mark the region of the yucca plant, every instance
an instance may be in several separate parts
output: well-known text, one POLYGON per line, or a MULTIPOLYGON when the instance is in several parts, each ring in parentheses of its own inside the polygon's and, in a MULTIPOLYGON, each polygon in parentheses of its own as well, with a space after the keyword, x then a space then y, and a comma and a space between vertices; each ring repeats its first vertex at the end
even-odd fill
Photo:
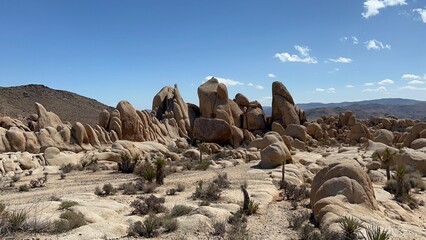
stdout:
POLYGON ((391 179, 390 170, 390 165, 391 161, 396 153, 397 152, 393 152, 390 148, 386 148, 381 155, 379 152, 377 152, 373 153, 373 159, 377 159, 378 160, 384 165, 386 170, 386 174, 387 180, 389 180, 391 179))
POLYGON ((362 227, 362 223, 358 220, 352 217, 343 217, 345 218, 341 218, 340 223, 339 221, 340 226, 343 231, 343 238, 346 240, 354 240, 358 239, 358 235, 362 227))
POLYGON ((388 231, 376 226, 372 226, 366 229, 366 235, 364 238, 368 240, 386 240, 390 239, 390 235, 388 231))
POLYGON ((164 183, 165 174, 164 172, 164 168, 166 164, 167 163, 165 159, 161 158, 160 158, 155 161, 156 171, 156 183, 159 185, 163 185, 164 183))

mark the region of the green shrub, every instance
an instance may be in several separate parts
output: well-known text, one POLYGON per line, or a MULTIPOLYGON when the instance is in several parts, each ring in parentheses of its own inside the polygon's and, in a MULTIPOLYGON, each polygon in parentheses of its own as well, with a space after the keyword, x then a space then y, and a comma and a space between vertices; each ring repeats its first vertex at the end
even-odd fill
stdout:
MULTIPOLYGON (((321 240, 325 239, 324 235, 323 237, 319 229, 315 228, 312 224, 308 223, 304 223, 299 229, 299 238, 303 240, 321 240)), ((335 238, 329 238, 330 240, 332 239, 337 240, 342 239, 339 237, 335 238)))
POLYGON ((19 191, 22 192, 27 192, 31 189, 30 188, 28 184, 24 184, 19 186, 19 191))
POLYGON ((226 231, 226 224, 223 222, 215 222, 213 225, 213 231, 212 235, 217 236, 223 237, 225 235, 226 231))
POLYGON ((145 193, 152 193, 156 190, 157 186, 157 184, 155 183, 151 183, 147 182, 149 183, 144 184, 142 190, 145 193))
POLYGON ((68 164, 63 166, 62 165, 61 171, 62 169, 62 173, 65 173, 63 174, 69 173, 75 169, 75 166, 71 163, 68 164))
POLYGON ((66 232, 79 227, 83 226, 87 224, 86 220, 84 219, 84 215, 81 213, 76 213, 69 210, 68 210, 60 215, 60 220, 55 221, 54 223, 54 227, 53 232, 58 233, 66 232))
POLYGON ((216 183, 210 182, 207 183, 207 187, 204 188, 203 185, 203 181, 199 181, 195 191, 192 196, 194 200, 195 199, 199 199, 204 200, 215 201, 219 199, 222 191, 216 183))
POLYGON ((236 239, 234 240, 241 239, 248 239, 247 220, 246 216, 244 215, 243 211, 240 210, 233 214, 232 214, 228 220, 229 225, 230 223, 230 228, 228 234, 228 239, 236 239))
POLYGON ((213 183, 218 184, 216 185, 220 188, 229 188, 230 182, 227 177, 227 173, 226 172, 224 173, 219 173, 215 179, 213 179, 213 183))
POLYGON ((256 203, 252 200, 250 200, 247 211, 245 212, 247 215, 251 215, 256 214, 259 208, 259 205, 261 204, 257 203, 256 203))
POLYGON ((172 209, 170 213, 171 217, 178 217, 189 214, 193 209, 192 207, 184 205, 175 205, 172 209))
POLYGON ((161 158, 160 158, 155 161, 156 172, 155 175, 156 179, 156 183, 159 185, 163 185, 164 183, 165 173, 164 168, 166 164, 167 163, 165 159, 161 158))
POLYGON ((136 184, 132 183, 134 182, 130 182, 128 183, 124 183, 122 186, 123 190, 123 194, 128 195, 132 195, 137 194, 137 188, 136 184))
POLYGON ((113 195, 116 193, 117 189, 114 188, 112 184, 108 183, 103 185, 102 190, 98 187, 95 188, 95 192, 94 193, 99 196, 106 196, 113 195))
POLYGON ((20 230, 26 221, 28 216, 29 211, 26 209, 21 209, 19 210, 15 210, 7 214, 7 221, 9 222, 11 230, 13 231, 17 231, 20 230))
POLYGON ((120 160, 118 163, 118 171, 125 173, 133 173, 135 169, 135 166, 137 162, 139 159, 139 157, 137 157, 133 159, 131 157, 129 154, 124 153, 120 155, 120 160))
POLYGON ((138 214, 145 215, 149 213, 154 213, 154 214, 163 212, 167 209, 164 206, 165 198, 163 197, 157 197, 153 195, 148 196, 150 197, 138 196, 130 205, 133 209, 132 214, 138 214))
POLYGON ((156 172, 154 168, 149 161, 145 161, 145 162, 136 168, 135 173, 139 176, 143 178, 145 180, 151 183, 153 182, 153 181, 156 177, 156 172))
POLYGON ((204 160, 200 162, 195 166, 195 170, 204 171, 208 169, 208 167, 212 164, 210 160, 204 160))
POLYGON ((381 227, 376 227, 372 226, 366 229, 366 235, 365 239, 370 240, 386 240, 390 239, 390 235, 388 231, 380 228, 381 227))
POLYGON ((301 212, 292 212, 288 218, 287 219, 289 223, 290 228, 296 230, 300 229, 303 225, 303 224, 309 220, 310 215, 308 212, 304 211, 299 211, 301 212))
POLYGON ((166 217, 161 220, 161 224, 164 229, 164 230, 166 233, 173 232, 177 230, 179 225, 178 226, 178 221, 175 219, 170 217, 166 217))
POLYGON ((67 201, 62 201, 59 207, 59 210, 68 210, 70 207, 78 205, 78 202, 66 200, 67 201))
POLYGON ((344 240, 345 239, 350 240, 354 240, 358 239, 358 236, 362 227, 362 223, 358 220, 352 217, 342 217, 339 222, 340 226, 343 231, 344 240))
POLYGON ((147 238, 150 238, 155 237, 159 235, 159 231, 158 231, 161 226, 161 222, 157 217, 153 216, 149 216, 144 222, 138 221, 130 225, 129 230, 129 236, 139 236, 147 238))

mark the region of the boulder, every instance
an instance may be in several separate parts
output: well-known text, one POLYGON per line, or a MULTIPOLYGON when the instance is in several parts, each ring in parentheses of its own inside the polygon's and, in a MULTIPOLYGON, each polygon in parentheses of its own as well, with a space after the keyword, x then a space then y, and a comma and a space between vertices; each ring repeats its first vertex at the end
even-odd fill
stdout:
POLYGON ((410 130, 409 134, 405 137, 403 144, 405 147, 409 147, 414 140, 420 137, 420 133, 426 129, 426 122, 421 122, 416 124, 410 129, 410 130))
POLYGON ((266 130, 266 126, 265 115, 262 108, 254 108, 250 107, 249 109, 248 107, 246 114, 245 113, 246 124, 243 125, 250 131, 261 130, 266 130))
POLYGON ((285 144, 281 141, 270 144, 260 152, 261 160, 258 165, 262 168, 274 168, 281 165, 284 161, 288 162, 292 162, 292 158, 290 153, 288 149, 285 144))
POLYGON ((36 102, 35 104, 38 117, 37 122, 37 124, 39 128, 40 129, 44 128, 49 127, 57 128, 58 126, 62 127, 63 125, 62 121, 61 120, 56 114, 52 112, 48 112, 44 107, 44 106, 36 102))
POLYGON ((394 135, 391 131, 384 129, 380 129, 375 132, 374 133, 372 139, 375 142, 380 142, 385 144, 392 147, 394 139, 394 135))
POLYGON ((405 165, 409 168, 417 171, 424 176, 426 176, 426 153, 408 148, 405 148, 401 150, 396 154, 395 154, 391 161, 391 165, 397 166, 401 165, 405 165))
POLYGON ((211 119, 200 117, 195 120, 194 125, 193 134, 194 139, 197 139, 204 142, 210 142, 222 144, 229 143, 232 138, 232 130, 229 124, 225 120, 219 119, 211 119))
POLYGON ((202 118, 213 118, 222 119, 230 125, 234 125, 234 121, 228 100, 228 92, 225 84, 221 83, 215 78, 212 78, 207 81, 198 87, 198 94, 200 103, 199 106, 202 118))
POLYGON ((280 124, 276 122, 273 122, 271 126, 271 130, 278 133, 281 136, 285 135, 286 132, 283 126, 280 124))
POLYGON ((248 108, 250 104, 250 103, 247 97, 240 93, 237 93, 235 97, 235 100, 234 100, 240 108, 244 108, 244 107, 248 108))
POLYGON ((268 146, 274 143, 279 142, 283 142, 283 140, 281 136, 278 133, 271 131, 267 133, 266 133, 263 138, 256 139, 251 142, 248 147, 249 148, 256 148, 260 150, 262 150, 268 146))
POLYGON ((11 127, 10 129, 6 131, 6 137, 9 143, 12 150, 15 151, 25 151, 26 141, 25 136, 21 130, 19 128, 15 127, 11 127))
POLYGON ((302 125, 296 124, 289 124, 286 129, 286 135, 290 136, 295 139, 299 139, 300 141, 305 142, 307 137, 306 131, 306 127, 302 125))
POLYGON ((244 134, 242 130, 239 128, 235 126, 231 126, 232 136, 232 137, 230 142, 232 146, 237 147, 241 146, 243 142, 244 138, 244 134))
POLYGON ((338 223, 342 215, 348 215, 348 211, 354 208, 370 212, 378 209, 372 184, 368 176, 357 162, 349 161, 343 161, 330 164, 326 166, 316 174, 312 181, 310 199, 315 219, 320 224, 320 228, 324 230, 340 230, 338 223))
POLYGON ((200 154, 199 150, 193 149, 189 149, 185 151, 182 155, 185 157, 189 158, 193 160, 199 160, 200 158, 200 154))
POLYGON ((317 140, 320 140, 324 138, 324 131, 322 130, 321 125, 315 122, 314 122, 307 124, 306 130, 307 134, 308 134, 312 137, 317 140))
POLYGON ((421 138, 417 139, 411 142, 411 148, 414 149, 420 149, 426 147, 426 138, 421 138))
POLYGON ((78 154, 70 152, 60 152, 59 148, 53 147, 49 147, 45 150, 44 155, 44 157, 49 165, 52 166, 63 166, 69 164, 77 165, 80 162, 81 158, 78 154))
POLYGON ((108 129, 110 118, 110 113, 105 109, 103 110, 99 113, 98 122, 98 124, 99 126, 105 128, 103 129, 108 129))
POLYGON ((360 142, 362 138, 371 139, 371 134, 369 130, 366 126, 365 124, 358 122, 352 127, 349 134, 348 133, 348 138, 350 141, 359 142, 360 142))
POLYGON ((120 101, 117 105, 116 109, 120 112, 121 127, 122 135, 122 139, 126 140, 135 141, 144 141, 143 134, 143 129, 140 118, 139 117, 136 111, 132 105, 127 101, 120 101))
POLYGON ((73 126, 71 132, 77 144, 81 146, 84 144, 85 144, 89 143, 88 136, 85 128, 84 125, 79 122, 75 122, 73 126))
POLYGON ((277 81, 272 83, 272 114, 271 119, 272 117, 272 122, 277 122, 284 126, 291 124, 300 124, 299 114, 296 110, 294 101, 290 93, 284 85, 281 82, 277 81))

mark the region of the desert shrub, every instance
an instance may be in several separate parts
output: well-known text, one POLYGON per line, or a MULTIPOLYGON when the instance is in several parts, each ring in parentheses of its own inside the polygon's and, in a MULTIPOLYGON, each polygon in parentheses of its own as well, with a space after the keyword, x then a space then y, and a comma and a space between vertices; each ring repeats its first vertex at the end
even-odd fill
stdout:
POLYGON ((62 180, 66 178, 66 174, 65 173, 61 173, 60 176, 61 181, 62 180))
POLYGON ((166 194, 169 195, 176 195, 177 190, 173 188, 169 189, 167 189, 166 194))
POLYGON ((155 237, 159 235, 159 228, 161 227, 161 223, 160 219, 155 216, 148 216, 150 217, 146 218, 144 222, 138 221, 130 225, 128 235, 131 236, 139 236, 147 238, 150 238, 155 237))
POLYGON ((3 213, 6 208, 6 205, 2 202, 0 200, 0 215, 3 213))
POLYGON ((210 206, 211 202, 210 204, 210 201, 206 200, 202 200, 204 201, 199 202, 199 206, 210 206))
POLYGON ((250 200, 247 211, 246 212, 247 215, 252 215, 257 213, 258 212, 259 206, 261 204, 257 203, 256 203, 252 200, 250 200))
POLYGON ((177 230, 179 225, 178 226, 178 221, 175 219, 167 216, 163 218, 162 217, 161 223, 162 227, 163 227, 165 232, 167 233, 176 231, 177 230))
POLYGON ((398 166, 393 177, 385 183, 384 189, 394 195, 395 199, 399 202, 408 204, 410 208, 414 209, 418 207, 418 201, 412 197, 410 193, 413 188, 419 189, 421 190, 425 188, 424 182, 423 181, 418 173, 407 173, 405 166, 398 166))
POLYGON ((31 189, 30 188, 28 184, 22 184, 24 185, 20 185, 18 189, 19 189, 20 192, 27 192, 31 189))
POLYGON ((247 219, 243 211, 240 210, 235 213, 234 213, 229 217, 228 222, 230 224, 230 228, 228 234, 228 239, 236 239, 234 240, 241 239, 248 239, 247 220, 247 219))
POLYGON ((224 173, 219 173, 215 179, 213 179, 213 183, 217 184, 219 188, 229 188, 230 182, 227 177, 227 173, 226 172, 224 173))
POLYGON ((164 183, 165 173, 164 169, 166 164, 167 163, 165 159, 161 158, 159 158, 154 162, 156 169, 156 183, 160 185, 163 185, 164 183))
MULTIPOLYGON (((322 240, 326 238, 321 234, 321 233, 319 229, 315 228, 312 224, 308 223, 306 223, 299 227, 299 238, 302 240, 322 240)), ((338 237, 336 238, 329 238, 337 240, 342 238, 338 237)))
POLYGON ((79 205, 78 204, 78 202, 66 200, 67 201, 62 201, 59 207, 59 210, 64 210, 64 209, 66 210, 73 206, 79 205))
POLYGON ((306 211, 300 211, 298 212, 292 212, 288 217, 287 219, 289 223, 290 228, 296 230, 300 229, 303 225, 303 224, 309 220, 310 214, 306 211))
POLYGON ((17 174, 11 177, 12 182, 18 182, 20 179, 20 175, 17 174))
POLYGON ((44 177, 39 178, 36 180, 31 180, 30 183, 30 187, 33 188, 39 188, 44 187, 47 181, 47 174, 45 174, 44 177))
POLYGON ((68 163, 70 164, 67 164, 63 166, 62 165, 61 171, 62 169, 62 173, 69 173, 75 169, 75 167, 72 163, 68 163))
POLYGON ((137 167, 135 171, 136 175, 140 176, 141 177, 145 180, 151 183, 156 177, 156 172, 154 168, 149 161, 145 161, 145 162, 137 167))
POLYGON ((178 186, 176 188, 177 192, 183 192, 185 189, 185 185, 181 183, 180 183, 176 185, 178 186))
POLYGON ((114 188, 112 184, 108 183, 103 185, 102 190, 98 187, 95 188, 95 192, 94 193, 99 196, 106 196, 113 195, 115 194, 117 190, 114 188))
POLYGON ((136 184, 132 183, 134 182, 130 182, 128 183, 124 183, 122 186, 123 190, 123 194, 128 195, 132 195, 137 194, 137 188, 136 184))
POLYGON ((339 224, 343 232, 343 235, 344 239, 350 240, 354 240, 358 239, 358 236, 360 232, 362 227, 362 223, 358 220, 352 217, 344 217, 340 219, 339 224))
POLYGON ((199 181, 195 191, 192 196, 195 199, 207 200, 211 201, 215 201, 219 199, 222 191, 216 183, 210 182, 207 183, 207 187, 204 188, 203 185, 203 181, 199 181))
POLYGON ((213 159, 217 160, 220 159, 226 159, 232 156, 232 151, 228 151, 224 150, 218 153, 213 156, 213 159))
POLYGON ((83 226, 87 224, 86 220, 84 219, 84 215, 81 213, 76 213, 69 210, 68 210, 60 215, 60 220, 55 221, 54 223, 54 227, 53 232, 55 233, 59 233, 66 232, 79 227, 83 226))
POLYGON ((135 169, 135 166, 139 158, 140 157, 137 157, 133 159, 131 157, 129 154, 124 153, 120 155, 120 162, 118 162, 118 171, 125 173, 133 173, 135 169))
POLYGON ((192 207, 184 205, 175 205, 172 209, 170 213, 170 216, 173 217, 178 217, 189 214, 193 209, 192 207))
MULTIPOLYGON (((200 162, 195 166, 195 170, 199 170, 203 171, 207 170, 210 165, 212 164, 210 160, 204 160, 200 162)), ((189 168, 188 170, 190 170, 189 168)))
POLYGON ((84 170, 84 166, 80 163, 78 163, 75 168, 79 171, 83 171, 84 170))
POLYGON ((100 170, 98 162, 96 159, 94 159, 88 162, 83 162, 83 165, 84 169, 89 170, 93 171, 91 172, 96 172, 100 170))
POLYGON ((5 214, 6 219, 7 217, 7 221, 9 224, 10 230, 13 232, 20 230, 23 226, 27 219, 29 211, 26 209, 21 209, 17 210, 14 210, 5 214))
POLYGON ((223 237, 225 235, 226 231, 226 224, 223 222, 215 222, 213 225, 213 230, 212 235, 217 236, 223 237))
POLYGON ((154 214, 163 212, 167 209, 164 206, 165 198, 163 197, 157 197, 151 194, 149 197, 139 196, 129 205, 133 208, 132 214, 136 214, 145 215, 149 213, 154 213, 154 214))
POLYGON ((293 184, 289 184, 286 182, 284 182, 284 190, 286 199, 289 200, 299 202, 310 197, 310 192, 308 188, 308 185, 304 184, 303 184, 299 186, 293 184))
POLYGON ((366 229, 366 235, 364 238, 367 240, 386 240, 390 239, 390 235, 388 231, 380 228, 381 227, 377 227, 371 226, 366 229))

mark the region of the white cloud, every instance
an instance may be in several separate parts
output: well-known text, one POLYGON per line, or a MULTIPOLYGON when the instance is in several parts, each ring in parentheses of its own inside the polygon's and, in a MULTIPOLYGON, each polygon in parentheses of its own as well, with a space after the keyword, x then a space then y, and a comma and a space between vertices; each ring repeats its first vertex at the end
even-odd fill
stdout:
POLYGON ((405 90, 413 90, 422 91, 426 91, 426 88, 421 88, 413 86, 403 86, 405 87, 401 87, 400 89, 405 90))
POLYGON ((417 80, 413 80, 409 82, 406 84, 414 85, 425 84, 425 82, 423 81, 417 80))
MULTIPOLYGON (((222 78, 218 77, 214 77, 215 78, 221 83, 225 84, 227 86, 231 86, 244 85, 244 83, 230 79, 222 78)), ((209 76, 205 77, 205 79, 206 81, 212 78, 213 76, 209 76)))
POLYGON ((364 89, 363 92, 387 92, 387 88, 383 86, 381 86, 375 89, 367 88, 369 89, 364 89))
POLYGON ((408 4, 405 2, 408 0, 366 0, 363 5, 364 5, 365 12, 362 13, 362 16, 367 19, 378 14, 380 9, 383 9, 390 6, 404 5, 408 4))
POLYGON ((349 88, 353 88, 355 86, 351 85, 347 85, 344 87, 349 88))
POLYGON ((370 50, 376 50, 387 49, 391 49, 391 45, 387 44, 385 44, 382 42, 375 39, 371 39, 373 40, 366 41, 365 44, 367 49, 370 50))
POLYGON ((246 85, 250 86, 254 86, 254 84, 253 83, 249 83, 246 85))
POLYGON ((270 96, 264 96, 266 97, 262 97, 262 99, 268 100, 272 100, 272 97, 270 96))
POLYGON ((257 86, 254 88, 259 89, 261 90, 265 88, 264 87, 260 85, 255 85, 257 86))
POLYGON ((290 54, 286 52, 282 53, 276 53, 274 56, 274 58, 278 58, 281 62, 298 62, 310 64, 316 64, 317 62, 316 58, 315 57, 311 57, 309 54, 310 49, 308 47, 304 47, 297 45, 295 45, 294 48, 299 52, 300 56, 295 54, 290 54))
POLYGON ((394 83, 394 81, 390 79, 385 79, 377 83, 380 85, 389 85, 394 83))
POLYGON ((353 60, 350 58, 340 57, 336 59, 333 59, 329 58, 330 61, 340 63, 351 63, 353 60))
POLYGON ((424 24, 425 22, 426 24, 426 8, 424 9, 418 8, 420 9, 413 9, 414 12, 417 12, 420 16, 420 17, 424 24))
POLYGON ((268 75, 269 78, 276 78, 276 76, 274 74, 270 73, 268 75))
POLYGON ((341 37, 340 40, 342 42, 346 42, 348 39, 348 37, 341 37))
POLYGON ((364 86, 373 86, 374 84, 375 83, 367 82, 369 83, 364 83, 363 87, 364 86))
POLYGON ((354 36, 350 37, 352 38, 353 42, 354 45, 358 45, 359 43, 358 38, 354 36))
POLYGON ((335 93, 336 89, 332 87, 332 88, 325 89, 323 88, 317 88, 316 87, 315 92, 324 92, 331 93, 335 93))
POLYGON ((401 76, 402 79, 409 80, 417 80, 421 79, 421 77, 417 75, 411 74, 405 74, 401 76))

